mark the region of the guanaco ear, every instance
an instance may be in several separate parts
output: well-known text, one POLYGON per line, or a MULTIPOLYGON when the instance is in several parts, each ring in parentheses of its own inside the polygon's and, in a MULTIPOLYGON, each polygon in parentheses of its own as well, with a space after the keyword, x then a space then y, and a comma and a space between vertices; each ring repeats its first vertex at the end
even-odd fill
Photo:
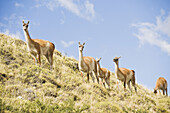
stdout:
POLYGON ((77 43, 80 44, 80 43, 81 42, 77 43))
POLYGON ((26 23, 29 24, 29 21, 26 23))
POLYGON ((24 20, 22 21, 23 23, 24 25, 24 20))
POLYGON ((101 58, 101 56, 99 59, 100 62, 101 58))
POLYGON ((119 56, 118 59, 122 57, 120 56, 119 56))
POLYGON ((97 63, 99 60, 99 58, 96 58, 97 63))
POLYGON ((83 47, 85 44, 86 43, 83 43, 83 47))

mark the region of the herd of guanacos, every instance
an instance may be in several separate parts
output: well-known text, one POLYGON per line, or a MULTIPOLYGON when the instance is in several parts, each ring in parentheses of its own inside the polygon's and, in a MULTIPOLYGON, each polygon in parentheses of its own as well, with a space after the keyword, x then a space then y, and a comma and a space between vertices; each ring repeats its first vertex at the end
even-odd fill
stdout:
MULTIPOLYGON (((88 82, 89 82, 89 75, 90 75, 93 81, 94 82, 95 82, 95 78, 96 77, 98 84, 100 80, 101 82, 99 83, 102 83, 106 88, 105 83, 105 81, 108 86, 109 90, 110 88, 110 72, 109 70, 105 68, 101 68, 99 63, 101 59, 102 58, 96 59, 92 58, 94 57, 87 56, 83 56, 83 51, 85 43, 82 44, 81 45, 79 41, 79 69, 83 78, 83 82, 84 80, 84 73, 86 73, 88 82), (93 76, 95 75, 95 77, 93 76)), ((41 66, 41 55, 44 55, 47 59, 50 65, 50 69, 52 70, 53 68, 53 54, 55 47, 56 46, 52 43, 48 41, 39 39, 32 39, 29 34, 28 30, 29 20, 26 24, 23 19, 23 30, 25 35, 27 46, 27 48, 33 58, 35 62, 40 64, 41 66)), ((124 68, 119 68, 119 61, 120 57, 116 57, 112 60, 115 64, 115 74, 118 81, 120 80, 121 81, 124 83, 124 88, 126 91, 126 84, 127 84, 129 89, 132 91, 130 86, 130 82, 131 82, 134 88, 136 93, 137 93, 137 90, 135 82, 135 71, 124 68)), ((166 96, 168 96, 167 89, 167 82, 165 78, 161 77, 159 77, 156 82, 156 86, 154 89, 154 93, 157 93, 157 90, 162 90, 164 96, 166 90, 166 96)))

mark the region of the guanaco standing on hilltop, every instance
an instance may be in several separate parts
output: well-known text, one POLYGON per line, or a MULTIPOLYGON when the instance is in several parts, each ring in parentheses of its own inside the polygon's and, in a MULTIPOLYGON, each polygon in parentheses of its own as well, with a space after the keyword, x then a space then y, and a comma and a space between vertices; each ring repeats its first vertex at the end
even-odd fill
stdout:
POLYGON ((92 75, 95 75, 98 83, 99 83, 99 80, 97 76, 97 65, 96 61, 93 57, 87 56, 83 56, 83 51, 85 43, 81 44, 80 43, 79 41, 79 69, 83 78, 83 82, 84 80, 84 73, 87 73, 87 79, 89 83, 89 73, 92 78, 93 82, 95 82, 95 77, 92 75))
POLYGON ((165 78, 161 77, 159 77, 156 82, 156 85, 154 89, 154 93, 156 94, 158 89, 160 93, 160 90, 162 90, 164 96, 165 94, 165 90, 166 92, 166 96, 168 96, 167 87, 167 82, 165 78))
POLYGON ((118 80, 122 80, 120 81, 124 82, 124 89, 126 89, 126 85, 127 83, 129 88, 132 92, 130 85, 130 81, 131 81, 133 86, 134 86, 135 91, 137 94, 137 90, 135 82, 135 71, 134 70, 130 70, 125 68, 119 68, 119 61, 120 57, 115 57, 113 60, 114 63, 115 61, 115 74, 118 80))
POLYGON ((33 39, 31 38, 29 33, 28 30, 29 21, 26 23, 25 24, 23 19, 23 28, 26 40, 27 46, 28 51, 29 51, 34 59, 35 62, 40 64, 41 66, 41 55, 44 55, 47 59, 50 64, 50 68, 52 71, 53 59, 53 54, 55 47, 56 46, 52 43, 48 41, 39 39, 33 39), (37 59, 38 56, 38 61, 37 59))

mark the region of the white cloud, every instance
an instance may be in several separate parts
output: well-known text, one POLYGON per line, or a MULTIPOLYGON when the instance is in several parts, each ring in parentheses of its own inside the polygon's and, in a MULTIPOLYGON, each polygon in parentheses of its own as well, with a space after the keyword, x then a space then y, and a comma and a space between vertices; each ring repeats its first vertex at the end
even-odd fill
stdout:
POLYGON ((20 32, 18 31, 15 33, 11 33, 7 28, 4 32, 0 32, 1 33, 9 36, 13 38, 16 38, 21 39, 22 36, 20 32))
POLYGON ((157 17, 157 29, 163 33, 169 36, 170 38, 170 13, 163 21, 162 17, 157 17))
POLYGON ((90 17, 91 18, 87 17, 88 19, 92 18, 95 18, 95 15, 94 4, 90 3, 88 0, 85 2, 86 12, 86 13, 90 15, 90 17))
POLYGON ((81 14, 80 9, 79 11, 79 6, 75 4, 72 0, 58 0, 58 1, 60 5, 60 6, 65 8, 71 12, 77 15, 78 16, 82 15, 81 14))
POLYGON ((11 15, 7 17, 3 17, 3 18, 6 22, 6 26, 5 24, 7 30, 8 28, 10 31, 20 29, 22 25, 22 21, 24 17, 20 16, 16 16, 18 15, 14 13, 12 14, 11 15))
POLYGON ((94 19, 95 17, 95 15, 94 4, 90 3, 89 0, 87 0, 83 3, 78 2, 78 3, 72 1, 74 0, 58 0, 59 3, 61 7, 65 7, 64 8, 78 16, 87 20, 91 20, 90 21, 94 19))
POLYGON ((46 5, 46 6, 49 10, 54 11, 54 9, 58 7, 58 3, 57 2, 49 1, 46 5))
POLYGON ((76 42, 72 41, 66 42, 62 40, 61 41, 61 42, 65 48, 67 48, 74 44, 76 42))
POLYGON ((10 16, 2 18, 9 24, 5 25, 9 28, 13 28, 15 25, 15 28, 20 28, 19 24, 20 26, 22 23, 22 21, 24 17, 20 16, 16 16, 18 15, 15 13, 11 14, 10 16))
MULTIPOLYGON (((12 37, 23 39, 24 37, 24 35, 22 27, 22 21, 24 18, 25 22, 29 21, 25 18, 27 17, 19 16, 15 13, 12 14, 8 16, 4 17, 3 16, 4 23, 1 23, 0 21, 0 33, 2 33, 8 35, 12 37)), ((31 20, 32 25, 36 26, 40 26, 40 22, 32 21, 31 20)))
POLYGON ((150 44, 158 47, 162 49, 161 50, 169 54, 167 55, 170 55, 170 43, 167 41, 170 37, 170 13, 168 16, 164 16, 165 14, 164 10, 161 10, 161 16, 158 16, 156 19, 156 24, 146 22, 144 23, 133 24, 132 26, 136 27, 138 32, 133 35, 138 38, 140 42, 140 45, 143 45, 144 43, 148 43, 150 44), (165 39, 166 39, 167 39, 166 41, 165 39))
POLYGON ((16 2, 15 5, 17 7, 24 7, 24 4, 21 4, 16 2))
POLYGON ((38 4, 34 7, 38 8, 43 6, 47 7, 50 11, 54 11, 56 7, 57 8, 60 8, 58 7, 64 8, 77 16, 78 16, 84 19, 91 21, 95 19, 96 15, 96 13, 94 9, 94 4, 90 3, 89 0, 82 1, 76 0, 50 0, 52 1, 44 0, 36 0, 38 4))
POLYGON ((10 36, 13 37, 22 39, 23 37, 22 22, 22 21, 24 17, 20 16, 16 16, 18 15, 14 13, 12 14, 7 17, 8 16, 4 17, 3 16, 4 23, 0 23, 0 33, 2 33, 10 36))

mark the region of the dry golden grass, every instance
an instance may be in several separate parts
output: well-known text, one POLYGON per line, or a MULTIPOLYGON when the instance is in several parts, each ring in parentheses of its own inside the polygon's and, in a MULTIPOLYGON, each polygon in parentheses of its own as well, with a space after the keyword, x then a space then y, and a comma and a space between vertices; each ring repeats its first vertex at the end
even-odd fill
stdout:
POLYGON ((39 113, 46 112, 64 113, 73 112, 93 113, 128 112, 149 112, 170 112, 170 98, 165 96, 159 95, 154 95, 153 92, 145 88, 141 85, 137 85, 138 92, 136 95, 134 89, 132 93, 128 90, 125 92, 121 83, 119 90, 116 85, 116 78, 112 72, 111 79, 111 90, 106 89, 101 85, 96 83, 92 83, 92 79, 89 83, 83 81, 78 70, 78 61, 72 58, 67 57, 62 55, 59 51, 55 50, 54 57, 54 67, 53 71, 49 71, 49 65, 45 58, 46 57, 42 57, 42 67, 35 65, 33 59, 27 51, 26 45, 23 41, 18 39, 12 38, 3 34, 0 34, 0 74, 0 112, 14 112, 18 113, 33 112, 39 113))

